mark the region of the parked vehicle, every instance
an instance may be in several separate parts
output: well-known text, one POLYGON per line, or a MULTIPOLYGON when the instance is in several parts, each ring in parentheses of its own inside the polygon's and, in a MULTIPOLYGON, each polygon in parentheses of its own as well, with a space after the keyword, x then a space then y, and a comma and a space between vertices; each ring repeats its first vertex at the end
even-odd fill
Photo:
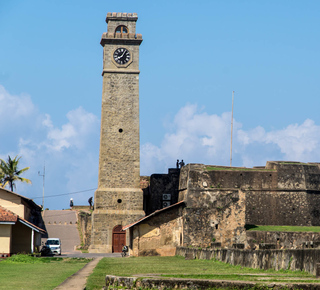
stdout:
POLYGON ((52 254, 51 249, 45 245, 43 244, 40 252, 41 256, 51 256, 52 254))
POLYGON ((62 255, 61 254, 61 240, 58 238, 48 238, 45 244, 45 246, 49 248, 52 254, 62 255))

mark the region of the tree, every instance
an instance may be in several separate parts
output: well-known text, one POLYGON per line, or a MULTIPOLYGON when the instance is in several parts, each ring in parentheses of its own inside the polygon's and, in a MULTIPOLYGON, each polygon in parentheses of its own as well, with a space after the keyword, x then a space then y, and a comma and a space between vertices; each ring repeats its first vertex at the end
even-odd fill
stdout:
POLYGON ((4 181, 4 174, 1 168, 0 169, 0 187, 4 188, 6 184, 4 181))
POLYGON ((18 181, 25 182, 31 184, 31 180, 27 179, 19 176, 24 172, 26 171, 31 167, 27 167, 20 170, 18 168, 20 157, 16 156, 13 160, 9 155, 7 161, 0 159, 0 182, 2 183, 2 187, 3 187, 8 184, 12 192, 15 187, 17 186, 15 185, 16 181, 18 181))

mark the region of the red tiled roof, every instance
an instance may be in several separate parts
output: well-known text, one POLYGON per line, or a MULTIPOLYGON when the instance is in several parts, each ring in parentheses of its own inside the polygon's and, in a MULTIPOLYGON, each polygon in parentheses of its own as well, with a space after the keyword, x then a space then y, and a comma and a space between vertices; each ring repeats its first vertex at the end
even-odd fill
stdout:
POLYGON ((46 231, 40 228, 24 219, 19 217, 18 215, 5 208, 1 206, 0 207, 0 222, 16 222, 19 220, 20 222, 38 232, 42 232, 44 235, 46 232, 46 231))
POLYGON ((18 215, 15 214, 9 210, 5 209, 4 207, 0 206, 0 222, 16 222, 18 219, 18 215))
POLYGON ((152 216, 156 215, 160 213, 176 206, 180 205, 184 203, 184 200, 181 201, 174 204, 156 211, 147 216, 143 217, 137 221, 128 225, 124 226, 122 229, 122 230, 126 230, 135 225, 136 225, 144 220, 145 220, 151 217, 152 216))

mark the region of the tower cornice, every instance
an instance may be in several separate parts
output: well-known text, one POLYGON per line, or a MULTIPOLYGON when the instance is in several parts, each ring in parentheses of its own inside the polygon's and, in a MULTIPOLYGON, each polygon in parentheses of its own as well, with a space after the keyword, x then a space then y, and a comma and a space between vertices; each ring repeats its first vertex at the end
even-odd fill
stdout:
POLYGON ((120 21, 118 20, 125 21, 137 21, 138 18, 137 13, 133 13, 117 12, 108 12, 106 17, 106 21, 108 24, 109 20, 113 20, 120 21))
POLYGON ((140 34, 128 34, 128 36, 126 37, 116 37, 114 33, 103 33, 100 43, 103 46, 107 44, 117 44, 140 45, 142 42, 142 35, 140 34))
POLYGON ((140 70, 133 70, 121 69, 123 70, 119 69, 105 69, 104 71, 103 69, 102 76, 106 73, 110 73, 123 74, 140 74, 140 70))

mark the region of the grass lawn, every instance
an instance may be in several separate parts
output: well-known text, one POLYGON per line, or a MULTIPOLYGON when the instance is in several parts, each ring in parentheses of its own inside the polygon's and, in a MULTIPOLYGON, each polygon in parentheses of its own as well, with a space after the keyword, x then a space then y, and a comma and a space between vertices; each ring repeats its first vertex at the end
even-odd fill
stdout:
POLYGON ((257 168, 253 168, 237 167, 226 167, 218 166, 220 167, 210 166, 206 166, 206 170, 209 171, 269 171, 277 171, 274 169, 257 168))
POLYGON ((320 282, 314 276, 308 273, 299 271, 282 271, 266 270, 268 271, 241 267, 210 260, 185 260, 184 257, 131 257, 127 258, 105 258, 100 261, 93 272, 88 278, 86 287, 87 290, 100 289, 105 285, 105 275, 127 276, 140 275, 146 277, 149 275, 155 275, 165 277, 205 279, 239 280, 265 282, 276 281, 286 282, 290 281, 301 282, 320 282))
POLYGON ((82 267, 91 260, 86 259, 56 258, 37 258, 25 255, 17 255, 5 260, 0 261, 0 289, 44 289, 52 290, 67 278, 82 268, 82 267))
POLYGON ((271 231, 290 232, 320 232, 320 226, 309 226, 311 227, 305 226, 273 226, 265 225, 267 226, 255 225, 246 225, 246 230, 253 231, 271 231))

